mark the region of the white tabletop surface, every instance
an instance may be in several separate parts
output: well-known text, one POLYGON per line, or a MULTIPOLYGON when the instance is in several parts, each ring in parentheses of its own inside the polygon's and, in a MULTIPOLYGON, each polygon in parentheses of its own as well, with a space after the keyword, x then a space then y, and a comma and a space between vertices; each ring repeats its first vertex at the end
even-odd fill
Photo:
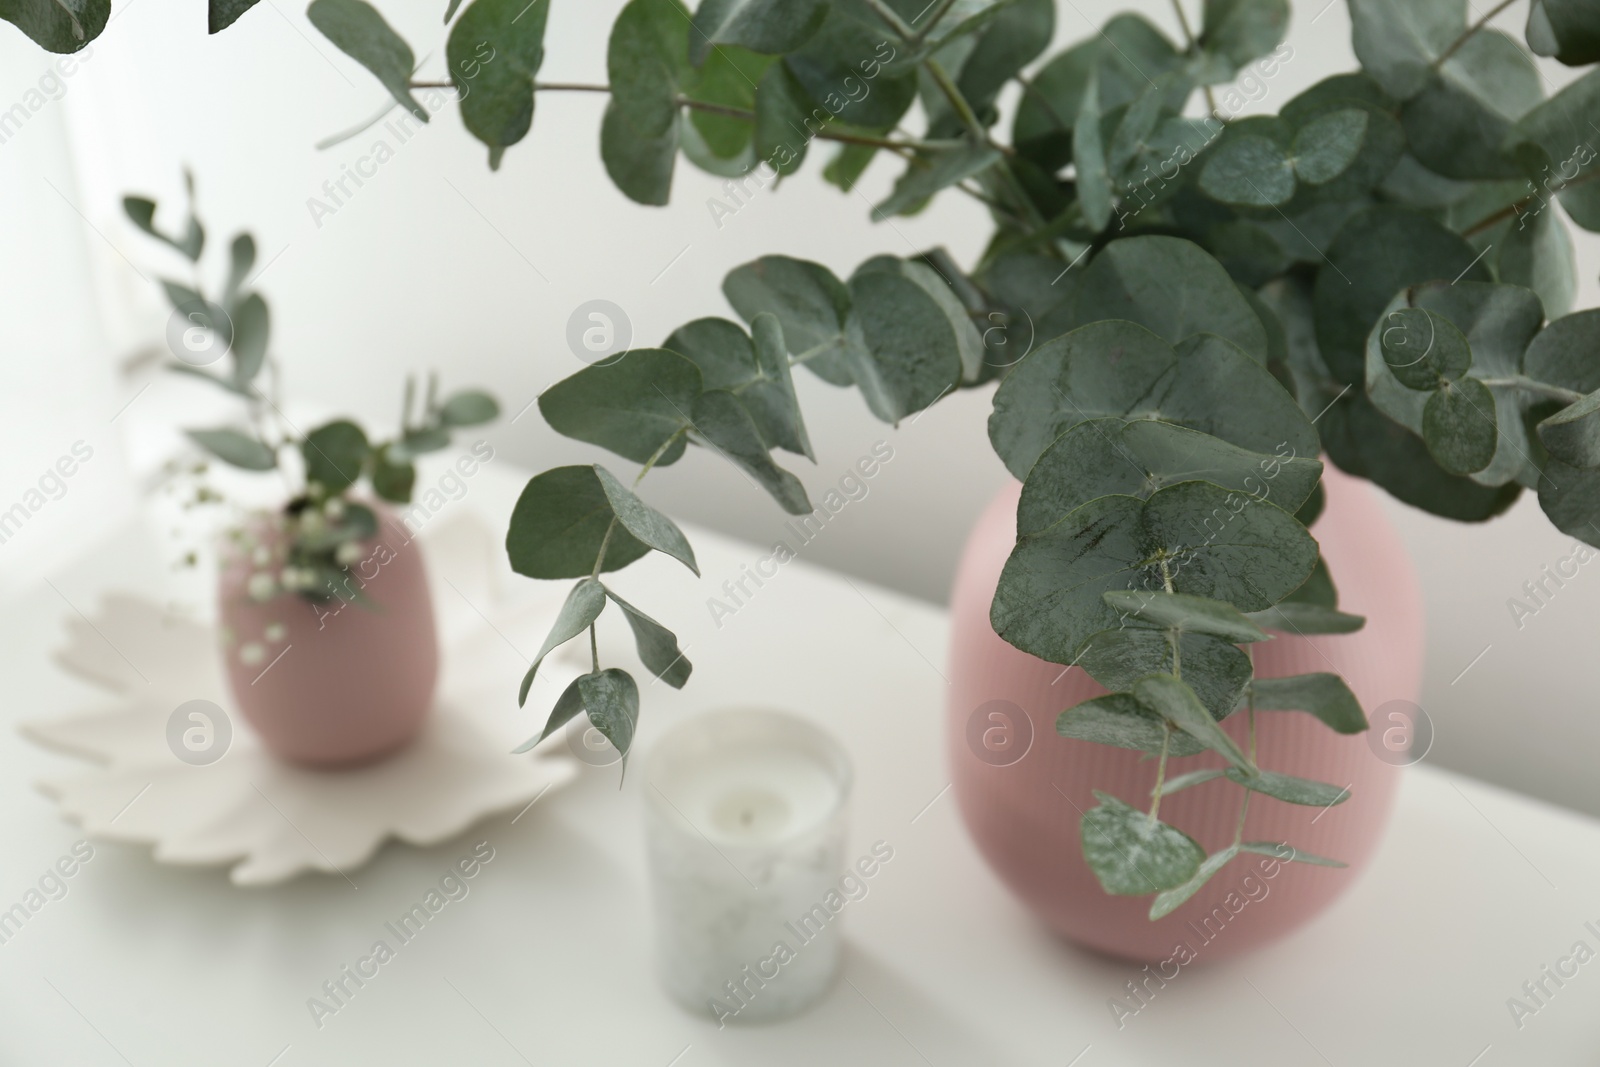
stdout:
MULTIPOLYGON (((969 842, 948 792, 941 741, 947 620, 940 609, 794 561, 718 629, 704 598, 767 550, 691 528, 704 580, 657 556, 614 576, 615 588, 687 641, 695 675, 682 693, 642 682, 641 750, 674 721, 708 708, 750 703, 794 709, 835 731, 856 761, 852 856, 882 838, 895 855, 844 913, 848 949, 842 979, 815 1010, 788 1023, 723 1030, 672 1005, 651 974, 639 775, 593 767, 519 816, 488 819, 460 838, 425 851, 391 844, 349 877, 311 875, 271 889, 236 889, 221 870, 163 867, 143 848, 105 844, 0 952, 0 1064, 171 1067, 417 1064, 765 1065, 1309 1065, 1592 1065, 1600 1062, 1600 959, 1589 962, 1519 1028, 1506 1003, 1581 940, 1599 949, 1600 822, 1422 765, 1407 771, 1396 815, 1371 869, 1336 906, 1296 935, 1246 958, 1188 968, 1120 1030, 1107 1005, 1137 968, 1084 953, 1050 934, 1004 891, 969 842), (482 840, 495 850, 471 886, 319 1029, 306 1002, 482 840)), ((65 618, 111 589, 174 596, 156 538, 142 528, 109 533, 97 553, 6 606, 0 621, 6 723, 71 710, 96 694, 49 662, 65 618)), ((21 897, 79 838, 32 782, 66 763, 5 729, 0 742, 0 910, 21 897)), ((485 693, 533 733, 556 689, 516 710, 515 686, 549 619, 541 607, 480 649, 485 693)), ((520 482, 504 467, 483 471, 454 510, 479 513, 500 529, 520 482)), ((540 582, 539 605, 563 590, 540 582)))

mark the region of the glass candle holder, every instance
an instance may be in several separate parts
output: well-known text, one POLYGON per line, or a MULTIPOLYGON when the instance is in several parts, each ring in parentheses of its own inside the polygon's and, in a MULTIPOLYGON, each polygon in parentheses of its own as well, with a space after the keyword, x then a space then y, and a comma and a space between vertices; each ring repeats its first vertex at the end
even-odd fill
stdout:
POLYGON ((815 1002, 834 980, 840 960, 839 915, 826 905, 846 864, 847 802, 853 776, 847 755, 832 737, 803 719, 781 712, 740 710, 704 714, 676 728, 650 751, 645 769, 646 829, 654 914, 657 975, 670 996, 692 1011, 708 1013, 721 1024, 789 1018, 815 1002))

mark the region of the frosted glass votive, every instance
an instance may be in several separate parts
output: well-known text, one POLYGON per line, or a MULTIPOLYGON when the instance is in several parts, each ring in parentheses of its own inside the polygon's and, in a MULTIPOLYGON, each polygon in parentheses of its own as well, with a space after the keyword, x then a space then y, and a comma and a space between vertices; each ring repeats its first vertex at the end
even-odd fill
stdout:
POLYGON ((833 738, 804 719, 780 712, 739 710, 704 714, 676 728, 650 751, 645 768, 646 830, 654 911, 656 971, 667 992, 691 1011, 707 1013, 720 1023, 763 1021, 793 1016, 815 1002, 833 981, 840 961, 839 916, 822 904, 846 866, 847 802, 853 775, 847 755, 833 738))

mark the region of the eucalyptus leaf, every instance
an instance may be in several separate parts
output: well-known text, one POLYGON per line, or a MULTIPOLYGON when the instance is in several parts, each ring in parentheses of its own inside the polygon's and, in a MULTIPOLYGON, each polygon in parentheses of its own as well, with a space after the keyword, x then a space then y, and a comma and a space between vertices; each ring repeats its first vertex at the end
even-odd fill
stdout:
POLYGON ((1466 338, 1450 320, 1425 308, 1403 307, 1389 312, 1381 321, 1379 339, 1383 361, 1396 378, 1408 389, 1430 391, 1460 378, 1472 364, 1472 353, 1466 338))
POLYGON ((231 25, 248 10, 255 6, 258 0, 208 0, 208 33, 215 34, 231 25))
POLYGON ((609 175, 624 193, 641 204, 662 205, 668 201, 682 118, 677 97, 694 75, 688 59, 690 16, 678 0, 630 0, 614 22, 606 56, 612 94, 602 122, 601 154, 609 175))
POLYGON ((1231 205, 1251 207, 1267 207, 1285 204, 1292 199, 1296 187, 1295 166, 1280 146, 1265 137, 1249 134, 1226 136, 1208 156, 1199 176, 1199 187, 1216 200, 1231 205))
POLYGON ((450 427, 461 427, 478 425, 492 421, 500 415, 497 401, 487 393, 477 390, 461 390, 446 399, 439 409, 438 415, 443 424, 450 427))
MULTIPOLYGON (((1166 630, 1149 628, 1139 623, 1123 621, 1123 625, 1092 635, 1081 650, 1076 663, 1102 685, 1113 691, 1131 690, 1139 679, 1150 674, 1171 674, 1175 669, 1172 637, 1166 630)), ((1238 707, 1253 672, 1249 655, 1224 639, 1186 632, 1177 636, 1183 677, 1215 720, 1222 720, 1238 707)), ((1172 755, 1193 755, 1203 748, 1185 734, 1173 738, 1172 755)))
POLYGON ((1199 333, 1211 333, 1230 341, 1263 365, 1267 358, 1266 332, 1256 313, 1220 264, 1194 242, 1178 238, 1152 235, 1130 237, 1114 241, 1099 252, 1081 272, 1073 271, 1069 277, 1077 278, 1070 291, 1072 325, 1079 326, 1105 319, 1123 319, 1137 323, 1175 345, 1199 333))
POLYGON ((369 455, 369 445, 364 432, 353 421, 343 419, 330 422, 311 431, 301 446, 307 481, 320 484, 329 496, 341 493, 359 478, 369 455))
POLYGON ((922 151, 907 160, 907 169, 897 181, 891 194, 873 209, 873 218, 879 220, 896 215, 915 213, 930 198, 942 190, 980 174, 1002 158, 998 151, 986 144, 971 142, 964 142, 948 147, 922 151))
POLYGON ((606 551, 601 573, 620 569, 647 554, 651 548, 615 522, 616 514, 594 465, 557 467, 535 476, 525 486, 511 516, 505 542, 511 569, 530 578, 551 579, 585 577, 592 574, 603 543, 606 551))
POLYGON ((533 660, 521 683, 518 700, 520 706, 526 703, 527 696, 540 666, 551 651, 581 634, 591 626, 603 611, 607 599, 603 585, 593 578, 585 578, 572 588, 540 650, 533 660))
MULTIPOLYGON (((313 0, 306 13, 311 23, 337 47, 369 70, 397 102, 419 121, 426 123, 430 116, 411 92, 410 81, 417 64, 411 48, 390 26, 376 8, 362 0, 313 0)), ((475 6, 497 0, 479 0, 475 6)))
POLYGON ((1115 590, 1104 593, 1103 598, 1110 606, 1148 623, 1170 630, 1218 637, 1233 643, 1249 643, 1268 640, 1272 637, 1229 603, 1189 595, 1143 590, 1115 590))
POLYGON ((1600 468, 1600 391, 1587 395, 1540 422, 1537 431, 1540 439, 1550 453, 1565 464, 1579 468, 1600 468))
POLYGON ((1240 850, 1239 846, 1231 846, 1207 857, 1193 877, 1182 885, 1158 894, 1153 901, 1147 917, 1152 921, 1165 917, 1195 895, 1210 879, 1237 856, 1240 850))
POLYGON ((1498 439, 1495 398, 1481 381, 1471 377, 1445 383, 1427 399, 1423 415, 1423 435, 1432 456, 1445 470, 1459 474, 1471 474, 1484 470, 1494 458, 1498 439))
POLYGON ((1241 843, 1240 851, 1269 856, 1282 862, 1300 862, 1333 868, 1342 868, 1348 866, 1344 862, 1326 858, 1311 854, 1284 843, 1260 841, 1241 843))
POLYGON ((1204 706, 1192 688, 1178 677, 1170 674, 1154 674, 1139 680, 1135 685, 1132 694, 1136 700, 1155 711, 1174 726, 1205 746, 1221 755, 1237 768, 1254 773, 1254 764, 1237 743, 1221 727, 1204 706))
POLYGON ((750 414, 734 394, 721 390, 703 392, 693 403, 692 427, 705 443, 744 472, 775 498, 788 514, 807 515, 813 510, 803 486, 795 476, 776 465, 768 453, 768 447, 750 414))
POLYGON ((1190 755, 1205 750, 1203 746, 1182 734, 1177 734, 1164 724, 1161 716, 1127 693, 1111 693, 1081 703, 1060 713, 1057 719, 1058 735, 1071 739, 1153 753, 1159 752, 1165 742, 1169 745, 1169 754, 1190 755), (1187 743, 1187 751, 1179 752, 1172 746, 1179 741, 1187 743))
POLYGON ((269 470, 278 465, 273 451, 258 439, 235 430, 223 428, 211 430, 186 430, 184 434, 204 449, 230 465, 249 470, 269 470))
POLYGON ((584 710, 583 701, 578 679, 574 679, 563 691, 553 708, 542 731, 512 751, 515 754, 529 751, 584 710))
POLYGON ((633 632, 640 659, 651 672, 674 688, 681 689, 692 673, 692 665, 679 649, 676 636, 668 629, 621 598, 607 587, 606 594, 624 613, 633 632))
MULTIPOLYGON (((171 236, 154 227, 154 218, 157 208, 156 202, 146 197, 128 196, 123 199, 124 213, 144 233, 161 241, 192 261, 198 261, 204 245, 204 231, 197 219, 191 214, 188 218, 184 235, 180 237, 171 236)), ((186 290, 187 295, 184 302, 193 302, 201 299, 191 290, 186 290)), ((175 306, 180 302, 173 298, 170 283, 162 282, 175 306)))
POLYGON ((0 0, 0 18, 15 25, 36 43, 50 52, 62 54, 76 53, 100 36, 110 18, 111 8, 109 0, 0 0))
POLYGON ((1256 678, 1250 684, 1251 707, 1259 711, 1278 711, 1299 710, 1308 712, 1342 735, 1359 733, 1367 729, 1368 723, 1359 702, 1342 678, 1333 673, 1313 673, 1286 677, 1256 678))
POLYGON ((1354 50, 1364 70, 1379 82, 1388 93, 1402 100, 1411 97, 1424 86, 1433 64, 1466 29, 1466 5, 1460 0, 1407 0, 1403 4, 1389 0, 1349 0, 1354 50))
POLYGON ((1520 118, 1507 136, 1507 147, 1530 144, 1536 149, 1531 158, 1525 157, 1527 176, 1540 183, 1540 189, 1555 188, 1561 204, 1575 223, 1589 231, 1600 231, 1600 140, 1592 124, 1596 114, 1600 114, 1600 69, 1592 69, 1520 118))
POLYGON ((247 387, 256 377, 264 365, 270 334, 270 313, 265 301, 258 293, 252 293, 236 304, 231 315, 232 326, 230 351, 233 359, 232 380, 241 388, 247 387))
POLYGON ((905 277, 880 271, 866 271, 853 275, 848 288, 855 311, 848 324, 850 371, 870 409, 881 420, 893 423, 930 405, 959 383, 964 370, 956 334, 940 305, 919 284, 905 277))
POLYGON ((625 762, 630 750, 638 718, 639 700, 637 685, 629 674, 620 669, 610 668, 597 673, 581 676, 577 682, 591 725, 610 741, 625 762))
POLYGON ((784 63, 775 63, 766 69, 757 85, 754 102, 753 142, 756 155, 781 176, 800 170, 812 137, 831 120, 831 114, 816 104, 784 63))
POLYGON ((1168 796, 1195 786, 1224 777, 1226 771, 1220 767, 1189 772, 1168 778, 1162 785, 1161 790, 1163 796, 1168 796))
POLYGON ((1235 768, 1229 768, 1225 774, 1228 779, 1251 790, 1291 804, 1327 808, 1344 802, 1350 795, 1349 789, 1326 783, 1265 771, 1250 774, 1235 768))
POLYGON ((229 272, 225 284, 222 301, 225 307, 233 310, 243 285, 255 263, 257 252, 253 236, 248 233, 239 233, 230 245, 230 259, 229 272))
POLYGON ((1235 71, 1253 60, 1274 50, 1284 38, 1289 20, 1289 0, 1205 0, 1199 46, 1206 52, 1222 56, 1235 71))
POLYGON ((759 53, 782 54, 798 48, 819 28, 828 8, 825 0, 702 0, 694 15, 689 43, 690 60, 697 66, 704 63, 715 44, 735 44, 759 53))
POLYGON ((1600 10, 1587 0, 1532 0, 1527 22, 1526 35, 1530 48, 1539 55, 1552 56, 1570 67, 1600 62, 1600 10))
POLYGON ((1102 110, 1098 64, 1089 75, 1072 128, 1072 151, 1076 177, 1077 200, 1085 222, 1092 231, 1100 231, 1110 220, 1112 209, 1112 184, 1100 122, 1102 110))
POLYGON ((656 466, 670 465, 683 454, 683 434, 687 431, 694 402, 702 390, 702 375, 693 361, 666 349, 633 349, 607 363, 590 366, 548 388, 539 398, 539 410, 551 427, 566 436, 600 446, 636 462, 645 463, 656 457, 656 466))
POLYGON ((383 499, 398 503, 409 503, 416 478, 416 469, 412 463, 391 457, 389 449, 374 449, 372 456, 372 466, 370 475, 374 491, 383 499))
POLYGON ((779 321, 790 354, 823 379, 835 385, 847 386, 855 383, 844 351, 850 346, 845 334, 852 301, 847 288, 825 267, 809 261, 769 255, 732 270, 724 279, 723 290, 730 304, 748 323, 761 312, 771 312, 779 321))
POLYGON ((1083 815, 1081 822, 1081 840, 1085 858, 1106 892, 1117 895, 1141 895, 1181 886, 1194 876, 1205 857, 1203 849, 1189 836, 1102 792, 1094 791, 1100 804, 1083 815))
POLYGON ((592 469, 620 527, 640 543, 675 558, 698 576, 699 570, 693 551, 682 531, 666 516, 643 502, 628 488, 603 467, 596 465, 592 469))
POLYGON ((1309 122, 1296 133, 1292 148, 1292 162, 1295 175, 1301 180, 1313 185, 1322 185, 1344 173, 1359 157, 1369 121, 1368 112, 1357 107, 1325 112, 1309 122))
POLYGON ((1480 29, 1465 41, 1406 104, 1402 116, 1411 152, 1423 165, 1447 177, 1466 180, 1518 177, 1520 167, 1504 146, 1514 122, 1540 103, 1543 95, 1540 77, 1531 57, 1520 45, 1498 30, 1480 29))

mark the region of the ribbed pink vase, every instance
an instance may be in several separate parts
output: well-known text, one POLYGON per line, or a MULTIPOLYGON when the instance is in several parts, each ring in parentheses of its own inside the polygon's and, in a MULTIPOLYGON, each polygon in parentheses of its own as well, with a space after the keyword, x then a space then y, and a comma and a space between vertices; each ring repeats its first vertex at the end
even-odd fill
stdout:
MULTIPOLYGON (((957 803, 980 851, 1009 888, 1049 926, 1073 941, 1107 954, 1148 962, 1212 960, 1255 948, 1307 923, 1354 883, 1375 847, 1392 807, 1400 768, 1378 757, 1365 734, 1341 736, 1304 712, 1257 712, 1258 763, 1266 769, 1349 787, 1351 799, 1326 810, 1291 805, 1258 795, 1251 801, 1243 840, 1280 841, 1350 865, 1338 870, 1247 855, 1231 863, 1185 904, 1157 922, 1147 919, 1151 898, 1105 894, 1081 855, 1080 820, 1099 789, 1138 807, 1147 806, 1157 764, 1137 752, 1061 738, 1054 727, 1058 712, 1105 691, 1083 671, 1043 661, 1010 646, 993 632, 989 617, 991 599, 1015 538, 1015 510, 1021 486, 1013 483, 989 505, 970 536, 953 587, 947 744, 957 803), (985 740, 1021 746, 1030 724, 1033 737, 1022 758, 998 756, 985 740), (1007 723, 1007 705, 1005 701, 1024 712, 1028 723, 1007 723)), ((1340 609, 1367 616, 1367 625, 1355 634, 1306 637, 1280 634, 1254 646, 1257 673, 1265 677, 1329 671, 1343 676, 1369 715, 1390 700, 1416 701, 1422 676, 1423 620, 1419 583, 1409 559, 1370 487, 1330 467, 1323 476, 1327 507, 1312 528, 1340 593, 1340 609)), ((1160 817, 1193 836, 1210 854, 1232 842, 1242 790, 1230 783, 1213 780, 1163 799, 1160 817)), ((1220 757, 1208 753, 1176 761, 1170 773, 1223 766, 1220 757)), ((1224 725, 1237 740, 1245 739, 1245 715, 1234 715, 1224 725)))
POLYGON ((221 651, 235 704, 268 749, 283 760, 310 766, 331 768, 373 762, 405 746, 420 730, 433 699, 439 660, 432 603, 420 549, 394 515, 382 506, 368 503, 379 516, 379 534, 363 544, 361 557, 347 567, 348 583, 370 603, 314 602, 294 593, 281 593, 264 602, 253 599, 246 589, 251 575, 281 567, 282 526, 271 516, 252 523, 246 549, 232 548, 225 554, 219 582, 219 616, 224 629, 221 651), (253 544, 265 548, 272 561, 264 567, 252 562, 253 544))

